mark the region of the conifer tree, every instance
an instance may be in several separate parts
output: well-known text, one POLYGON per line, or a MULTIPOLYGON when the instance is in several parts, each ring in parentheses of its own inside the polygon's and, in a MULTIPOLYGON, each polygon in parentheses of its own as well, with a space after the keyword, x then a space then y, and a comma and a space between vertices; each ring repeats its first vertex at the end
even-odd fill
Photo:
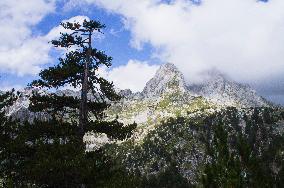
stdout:
POLYGON ((35 120, 34 125, 25 128, 25 138, 30 137, 34 143, 34 153, 28 157, 35 165, 30 167, 32 175, 26 176, 30 182, 35 182, 39 185, 50 187, 96 187, 105 183, 113 175, 118 172, 112 172, 111 166, 114 162, 108 159, 103 149, 99 148, 92 152, 86 152, 82 138, 87 132, 102 133, 106 134, 108 138, 122 140, 129 137, 134 129, 136 128, 136 124, 125 125, 116 120, 110 121, 104 121, 105 116, 104 112, 109 106, 111 101, 115 101, 121 98, 115 93, 113 84, 98 75, 98 68, 103 65, 110 68, 112 58, 107 56, 104 52, 92 47, 92 35, 96 32, 100 32, 105 26, 98 22, 91 20, 90 21, 84 20, 83 24, 75 23, 62 23, 61 26, 67 30, 71 30, 71 34, 65 33, 61 33, 60 39, 51 41, 55 47, 66 48, 67 52, 65 58, 59 58, 59 64, 39 72, 40 79, 33 81, 29 86, 40 88, 40 90, 35 89, 33 95, 30 99, 30 103, 29 109, 34 112, 48 113, 49 122, 42 122, 35 120), (46 92, 42 92, 41 88, 57 90, 66 85, 79 89, 81 93, 81 97, 46 92))
POLYGON ((222 112, 217 113, 214 117, 210 117, 208 122, 211 137, 206 141, 206 152, 209 157, 210 162, 205 165, 204 173, 202 178, 202 182, 205 187, 278 187, 283 184, 283 155, 278 155, 283 149, 282 145, 284 137, 283 133, 275 134, 276 122, 272 121, 274 119, 282 120, 279 116, 279 110, 266 108, 253 108, 249 111, 245 111, 243 115, 237 110, 233 108, 228 108, 222 112), (241 117, 244 121, 239 121, 241 117))
POLYGON ((14 148, 18 148, 16 144, 15 143, 15 137, 17 137, 19 128, 19 124, 15 122, 10 118, 6 116, 6 112, 7 108, 13 104, 18 98, 20 93, 16 93, 14 90, 6 92, 1 92, 0 90, 0 144, 1 142, 0 151, 0 187, 13 187, 14 183, 13 183, 17 175, 15 171, 17 168, 17 163, 19 163, 19 161, 15 160, 15 156, 14 158, 13 153, 14 148))
POLYGON ((109 105, 106 101, 111 101, 118 100, 119 96, 115 93, 113 84, 98 75, 98 68, 102 65, 110 67, 112 58, 108 56, 103 52, 93 47, 92 35, 96 32, 102 33, 105 26, 99 22, 91 20, 90 21, 84 20, 83 24, 73 22, 61 23, 61 26, 65 29, 71 31, 71 34, 67 33, 61 33, 61 37, 57 40, 52 40, 51 42, 55 47, 66 48, 68 52, 64 58, 59 58, 59 64, 53 67, 51 67, 40 72, 41 79, 33 81, 31 85, 32 86, 57 89, 63 86, 69 85, 81 90, 81 98, 76 98, 72 97, 51 95, 47 97, 36 95, 32 98, 32 108, 38 110, 49 109, 54 114, 58 114, 58 112, 65 112, 71 109, 79 112, 79 127, 81 136, 83 136, 87 129, 89 122, 89 116, 92 114, 98 120, 103 117, 103 112, 109 105), (77 49, 70 51, 71 47, 77 49))

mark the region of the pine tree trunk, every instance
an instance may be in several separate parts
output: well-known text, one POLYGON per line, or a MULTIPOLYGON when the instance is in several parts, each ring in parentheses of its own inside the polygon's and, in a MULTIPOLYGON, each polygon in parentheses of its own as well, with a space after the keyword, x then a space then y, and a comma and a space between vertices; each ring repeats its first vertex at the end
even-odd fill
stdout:
POLYGON ((87 57, 86 61, 84 65, 84 71, 82 85, 81 96, 81 100, 79 116, 79 121, 80 133, 83 137, 84 133, 84 129, 88 121, 87 119, 88 111, 87 102, 88 84, 88 79, 89 75, 88 74, 89 72, 88 67, 90 62, 91 50, 91 32, 89 33, 89 37, 88 46, 87 57))

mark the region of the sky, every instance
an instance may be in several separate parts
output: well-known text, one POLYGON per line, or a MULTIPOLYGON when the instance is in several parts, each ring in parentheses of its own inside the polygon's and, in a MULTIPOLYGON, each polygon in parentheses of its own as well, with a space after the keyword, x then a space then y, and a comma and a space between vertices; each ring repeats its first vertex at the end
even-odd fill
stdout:
POLYGON ((242 83, 249 84, 262 95, 274 102, 284 104, 284 0, 278 0, 0 0, 0 7, 0 89, 23 88, 34 79, 38 78, 38 74, 41 69, 55 65, 58 59, 64 52, 54 48, 48 41, 58 38, 59 33, 63 31, 59 26, 59 22, 70 21, 81 21, 85 19, 94 19, 103 23, 107 26, 103 34, 96 34, 94 40, 94 46, 113 57, 113 65, 111 69, 101 68, 101 74, 111 80, 119 88, 124 89, 129 88, 134 91, 141 91, 148 80, 153 76, 160 65, 166 62, 170 62, 174 64, 183 72, 188 83, 198 83, 202 81, 205 73, 212 69, 217 69, 227 75, 233 80, 242 83))

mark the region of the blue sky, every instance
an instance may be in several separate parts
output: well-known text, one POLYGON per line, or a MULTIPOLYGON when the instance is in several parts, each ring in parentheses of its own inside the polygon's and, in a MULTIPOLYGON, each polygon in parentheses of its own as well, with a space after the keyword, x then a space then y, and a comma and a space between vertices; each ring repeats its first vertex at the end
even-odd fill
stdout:
POLYGON ((129 88, 135 91, 141 90, 145 84, 154 74, 160 64, 167 62, 174 63, 184 74, 189 84, 202 81, 204 73, 213 68, 219 70, 238 82, 250 84, 261 94, 279 103, 284 103, 284 63, 283 59, 284 49, 284 0, 269 1, 265 0, 145 0, 12 0, 0 0, 0 38, 1 42, 0 47, 0 85, 2 89, 14 87, 18 88, 23 87, 33 80, 41 69, 55 64, 60 53, 51 46, 48 41, 58 36, 58 25, 63 20, 87 17, 98 20, 105 24, 104 36, 96 39, 93 45, 113 57, 113 65, 111 70, 102 69, 100 73, 113 81, 121 89, 129 88))
MULTIPOLYGON (((95 6, 88 5, 87 10, 83 7, 74 8, 62 11, 65 7, 65 2, 56 3, 56 7, 55 11, 48 14, 37 24, 31 28, 33 38, 39 35, 46 35, 55 27, 57 27, 62 20, 67 20, 71 18, 79 15, 83 15, 88 17, 99 21, 105 24, 107 28, 103 31, 104 33, 104 39, 100 40, 101 39, 95 40, 94 45, 97 49, 104 50, 109 56, 113 57, 113 67, 115 67, 126 64, 130 59, 135 59, 141 61, 146 61, 150 59, 152 63, 162 63, 156 58, 151 58, 152 47, 148 44, 143 47, 143 50, 140 50, 133 48, 129 45, 130 37, 130 32, 125 29, 121 17, 116 14, 113 14, 95 6)), ((20 86, 24 86, 31 82, 34 79, 38 77, 34 74, 30 75, 30 74, 19 75, 10 71, 0 69, 1 73, 1 77, 0 80, 3 87, 20 86)), ((57 63, 57 59, 61 54, 50 52, 52 59, 50 62, 44 65, 40 67, 47 67, 53 64, 57 63)))
POLYGON ((47 16, 34 28, 34 32, 40 32, 46 35, 52 28, 57 26, 62 20, 66 20, 75 16, 82 15, 86 16, 92 19, 98 20, 106 25, 106 29, 104 31, 104 40, 96 40, 94 46, 105 51, 108 54, 114 58, 114 66, 124 64, 131 58, 143 60, 149 59, 150 55, 151 48, 148 44, 143 50, 139 51, 130 47, 129 44, 130 39, 130 35, 129 31, 125 30, 120 16, 113 14, 111 14, 102 9, 95 6, 88 6, 87 10, 81 7, 68 10, 61 12, 60 11, 65 5, 61 3, 58 3, 57 8, 58 11, 47 16), (115 32, 115 34, 112 33, 115 32))

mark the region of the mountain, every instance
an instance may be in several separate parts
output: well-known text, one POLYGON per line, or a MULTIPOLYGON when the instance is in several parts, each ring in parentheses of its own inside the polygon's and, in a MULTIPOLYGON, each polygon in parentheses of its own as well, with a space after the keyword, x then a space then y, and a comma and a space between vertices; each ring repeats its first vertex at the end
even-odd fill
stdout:
MULTIPOLYGON (((102 147, 106 148, 105 152, 116 160, 121 160, 117 163, 124 165, 130 173, 137 173, 139 177, 153 177, 176 182, 178 176, 184 178, 193 187, 202 187, 200 182, 204 175, 204 169, 213 162, 212 156, 224 153, 223 149, 228 149, 235 161, 223 161, 227 158, 222 156, 216 161, 229 166, 215 169, 226 169, 234 168, 239 165, 242 169, 241 173, 235 176, 247 178, 247 174, 254 174, 253 168, 260 166, 260 170, 264 167, 273 169, 276 174, 281 174, 279 169, 283 171, 282 165, 283 157, 281 147, 281 141, 284 131, 284 110, 275 108, 251 108, 252 107, 267 107, 271 105, 248 86, 233 81, 217 71, 208 72, 208 79, 201 84, 190 85, 186 82, 182 73, 172 64, 166 63, 159 68, 153 78, 147 82, 142 92, 133 93, 129 88, 118 93, 123 97, 120 101, 114 102, 106 112, 106 120, 116 119, 127 124, 135 122, 139 125, 131 138, 119 143, 110 142, 102 147), (264 157, 271 155, 267 161, 263 161, 247 166, 243 159, 243 155, 247 154, 246 158, 254 159, 261 157, 262 152, 264 157), (254 152, 243 152, 238 149, 248 149, 254 152), (217 153, 207 152, 215 148, 217 153), (220 131, 217 127, 225 129, 220 131), (272 147, 272 151, 266 150, 272 147), (274 157, 280 157, 276 161, 274 157), (167 174, 168 170, 173 172, 167 174)), ((33 113, 28 110, 29 102, 33 90, 29 89, 20 90, 21 96, 12 107, 7 108, 7 114, 20 120, 47 119, 48 115, 41 113, 33 113)), ((80 97, 80 92, 71 90, 56 91, 56 95, 64 95, 80 97)), ((87 147, 90 151, 97 146, 94 141, 97 137, 90 134, 87 147)), ((155 185, 148 185, 144 187, 159 187, 155 185)), ((152 183, 160 181, 154 179, 152 183)), ((46 90, 41 92, 48 94, 46 90)), ((262 170, 256 174, 262 174, 262 170)), ((232 172, 240 172, 236 170, 232 172)))
POLYGON ((222 74, 216 71, 209 72, 209 77, 204 83, 197 85, 188 85, 185 80, 183 75, 174 64, 168 63, 161 66, 157 71, 153 78, 149 80, 141 93, 133 93, 129 90, 123 90, 119 93, 126 97, 125 98, 111 107, 107 113, 112 118, 118 114, 120 120, 126 123, 130 123, 135 121, 140 124, 154 124, 170 117, 185 116, 189 114, 193 115, 196 113, 209 113, 218 109, 230 106, 241 108, 257 107, 270 106, 269 102, 257 95, 257 93, 247 85, 242 85, 227 78, 222 74))
MULTIPOLYGON (((30 102, 30 98, 32 95, 33 91, 38 90, 36 89, 26 88, 17 92, 20 94, 18 95, 19 97, 14 103, 12 106, 7 107, 6 112, 6 114, 14 119, 18 119, 21 121, 27 121, 32 122, 36 119, 45 121, 49 119, 50 117, 48 114, 40 112, 32 112, 28 110, 28 109, 30 102)), ((42 90, 38 92, 45 94, 49 94, 46 91, 42 90)))
POLYGON ((201 180, 208 171, 204 171, 207 165, 213 164, 217 166, 214 170, 212 177, 220 176, 220 180, 226 180, 232 178, 241 177, 248 180, 258 174, 269 173, 271 169, 279 177, 283 177, 283 155, 278 155, 279 152, 283 152, 284 126, 284 109, 260 108, 243 109, 227 108, 215 112, 207 116, 203 116, 170 118, 166 121, 157 124, 155 129, 149 130, 142 139, 136 140, 129 140, 111 149, 111 156, 119 155, 123 163, 129 171, 133 173, 137 172, 148 177, 153 177, 158 179, 153 182, 160 182, 159 176, 171 168, 172 163, 176 167, 172 170, 177 169, 173 175, 166 174, 167 182, 176 180, 179 173, 182 177, 186 178, 191 186, 183 186, 186 187, 204 187, 201 180), (233 176, 227 176, 227 173, 233 173, 233 176), (280 156, 278 160, 274 158, 280 156), (246 156, 244 161, 244 155, 246 156))
POLYGON ((219 104, 223 106, 233 106, 242 108, 253 107, 257 107, 270 106, 271 104, 266 100, 262 97, 257 94, 255 90, 253 90, 250 86, 241 84, 233 81, 228 78, 223 74, 215 70, 211 70, 213 71, 208 72, 208 76, 207 80, 203 83, 198 85, 190 85, 189 90, 196 94, 204 97, 211 101, 219 104))
POLYGON ((158 97, 167 92, 170 92, 170 90, 178 90, 185 93, 187 89, 183 74, 180 72, 174 64, 167 63, 167 64, 162 65, 158 70, 153 78, 149 81, 147 83, 142 92, 142 96, 150 98, 151 97, 158 97))
MULTIPOLYGON (((118 93, 123 97, 121 101, 113 103, 110 109, 107 110, 107 119, 113 119, 118 116, 120 121, 127 123, 133 123, 134 121, 139 124, 146 126, 151 126, 170 117, 174 117, 185 116, 189 114, 193 116, 202 112, 206 114, 210 113, 218 109, 229 106, 233 106, 239 108, 270 106, 269 102, 257 95, 257 93, 247 85, 242 85, 227 78, 222 74, 216 71, 209 72, 209 77, 204 83, 197 85, 188 85, 185 80, 183 75, 174 64, 166 63, 159 68, 153 78, 147 82, 142 92, 133 93, 130 89, 122 90, 118 93)), ((36 117, 44 118, 44 114, 35 114, 31 113, 27 110, 29 102, 29 98, 32 93, 32 89, 24 89, 21 96, 12 107, 8 109, 7 113, 21 119, 27 119, 31 121, 36 117)), ((80 92, 71 90, 56 91, 56 95, 65 95, 69 96, 80 97, 80 92)), ((43 91, 41 91, 47 93, 49 92, 43 91)))
POLYGON ((166 93, 171 93, 178 91, 187 95, 204 97, 204 98, 221 106, 232 106, 240 108, 257 107, 269 106, 272 104, 266 100, 262 97, 257 94, 250 86, 238 83, 228 78, 223 74, 215 70, 209 71, 207 74, 207 79, 203 82, 199 84, 188 84, 185 80, 183 74, 179 71, 175 65, 170 63, 166 63, 161 66, 157 71, 153 78, 149 80, 141 93, 137 93, 133 94, 129 89, 121 91, 121 94, 127 98, 135 98, 139 97, 144 99, 157 98, 161 97, 166 93))
POLYGON ((139 124, 143 132, 152 129, 158 123, 171 117, 174 118, 180 116, 186 116, 189 114, 193 115, 202 111, 202 113, 209 113, 215 109, 216 109, 216 105, 205 98, 197 95, 188 90, 183 74, 172 64, 168 63, 161 66, 157 71, 154 77, 148 81, 142 92, 133 93, 129 90, 124 90, 119 93, 126 97, 120 101, 112 105, 106 113, 110 120, 118 116, 119 120, 127 124, 135 122, 139 124))

